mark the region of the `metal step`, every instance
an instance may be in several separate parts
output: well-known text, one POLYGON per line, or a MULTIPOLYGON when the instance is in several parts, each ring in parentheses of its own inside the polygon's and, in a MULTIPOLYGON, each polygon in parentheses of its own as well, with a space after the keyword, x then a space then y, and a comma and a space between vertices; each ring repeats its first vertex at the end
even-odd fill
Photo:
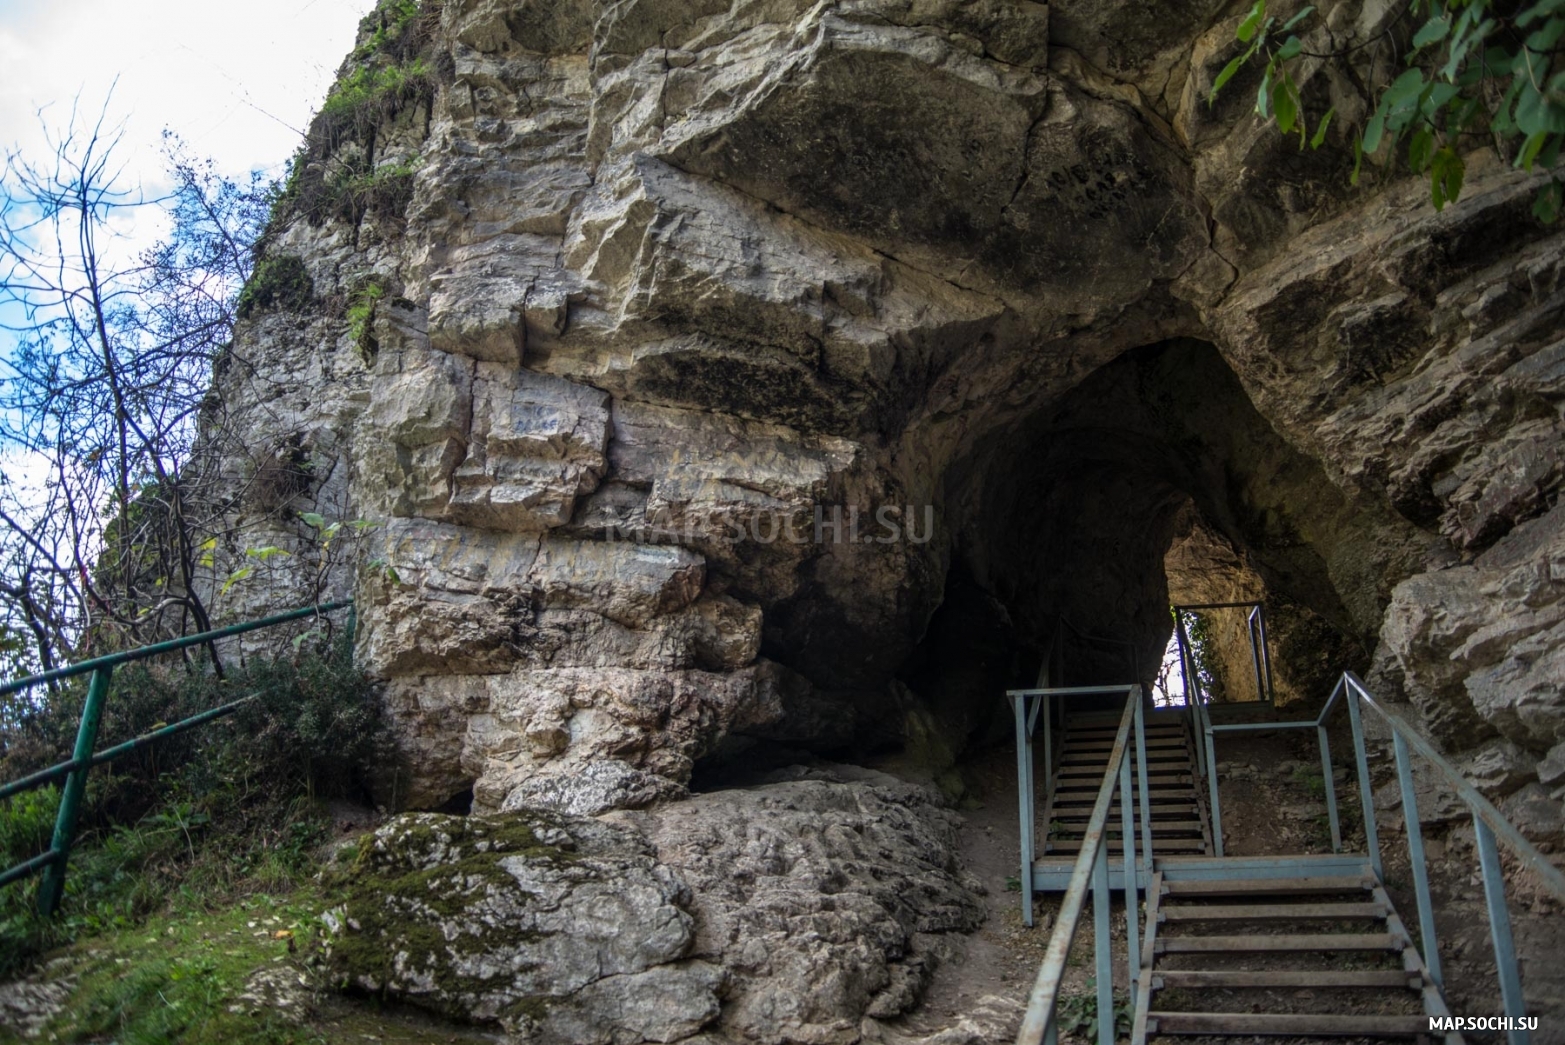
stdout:
POLYGON ((1163 881, 1164 896, 1213 896, 1267 893, 1326 893, 1365 892, 1373 886, 1367 877, 1327 876, 1313 876, 1300 878, 1205 880, 1163 881))
MULTIPOLYGON (((1094 765, 1104 769, 1108 764, 1104 753, 1091 752, 1069 753, 1060 759, 1060 766, 1075 765, 1094 765)), ((1147 761, 1149 765, 1154 766, 1170 764, 1183 764, 1188 762, 1188 756, 1183 750, 1169 749, 1164 751, 1149 751, 1147 761)))
MULTIPOLYGON (((1068 754, 1095 752, 1107 753, 1113 750, 1113 740, 1079 739, 1071 738, 1066 741, 1063 751, 1068 754)), ((1186 740, 1171 738, 1146 739, 1146 746, 1149 752, 1186 749, 1187 745, 1186 740)))
POLYGON ((1421 989, 1421 977, 1402 970, 1383 969, 1376 970, 1156 970, 1153 974, 1153 988, 1264 988, 1285 987, 1308 988, 1398 988, 1421 989))
MULTIPOLYGON (((1177 816, 1188 816, 1195 808, 1196 803, 1193 799, 1188 802, 1149 803, 1154 824, 1158 822, 1158 817, 1177 816)), ((1088 820, 1093 806, 1091 802, 1074 804, 1069 807, 1055 806, 1053 810, 1054 819, 1067 820, 1088 820)), ((1140 812, 1139 803, 1133 802, 1132 807, 1136 817, 1136 823, 1140 824, 1140 812)), ((1111 817, 1118 819, 1120 811, 1119 803, 1115 803, 1111 808, 1111 817)))
MULTIPOLYGON (((1151 822, 1154 836, 1163 831, 1178 833, 1183 832, 1200 832, 1204 825, 1199 821, 1158 820, 1155 816, 1151 822)), ((1055 834, 1084 833, 1084 826, 1078 826, 1074 829, 1062 823, 1061 829, 1055 834)), ((1110 833, 1117 834, 1123 829, 1118 816, 1107 827, 1110 833)), ((1135 829, 1139 831, 1141 820, 1138 814, 1134 822, 1135 829)))
POLYGON ((1156 941, 1156 953, 1273 953, 1278 952, 1401 951, 1406 942, 1391 933, 1331 933, 1266 936, 1262 935, 1210 936, 1168 936, 1160 934, 1156 941))
POLYGON ((1333 919, 1385 919, 1387 908, 1377 903, 1346 903, 1339 903, 1185 906, 1160 905, 1159 919, 1170 922, 1241 921, 1275 921, 1333 919))
POLYGON ((1187 1034, 1301 1036, 1319 1035, 1336 1036, 1410 1036, 1428 1033, 1428 1016, 1231 1013, 1155 1012, 1149 1013, 1148 1034, 1187 1034))
MULTIPOLYGON (((1205 852, 1205 841, 1200 838, 1178 838, 1162 839, 1154 837, 1154 856, 1158 852, 1205 852)), ((1082 839, 1049 839, 1047 843, 1047 851, 1059 853, 1075 853, 1080 851, 1082 839)), ((1110 852, 1123 852, 1119 839, 1110 839, 1109 846, 1110 852)), ((1140 848, 1139 835, 1136 840, 1138 852, 1140 848)))
MULTIPOLYGON (((1194 802, 1194 792, 1192 787, 1188 786, 1179 789, 1154 786, 1148 789, 1148 801, 1155 802, 1161 799, 1187 799, 1194 802)), ((1076 806, 1083 806, 1090 810, 1095 803, 1096 795, 1090 791, 1082 791, 1075 795, 1069 796, 1071 800, 1064 800, 1064 796, 1057 798, 1054 804, 1054 810, 1076 806)), ((1134 794, 1133 805, 1139 805, 1139 794, 1134 794)))

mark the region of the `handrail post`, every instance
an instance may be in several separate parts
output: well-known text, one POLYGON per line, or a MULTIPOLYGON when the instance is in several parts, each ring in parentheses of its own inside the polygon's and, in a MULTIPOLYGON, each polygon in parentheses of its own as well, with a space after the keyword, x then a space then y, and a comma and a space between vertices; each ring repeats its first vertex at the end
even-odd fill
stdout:
POLYGON ((1139 775, 1138 791, 1141 820, 1142 844, 1142 858, 1149 881, 1153 870, 1153 853, 1149 788, 1147 777, 1148 771, 1147 753, 1144 720, 1144 704, 1138 700, 1134 714, 1134 725, 1137 763, 1139 775))
POLYGON ((1355 686, 1348 685, 1344 694, 1348 709, 1355 753, 1367 852, 1371 867, 1377 879, 1384 881, 1384 871, 1378 839, 1378 832, 1375 820, 1374 802, 1367 760, 1367 749, 1359 704, 1360 697, 1355 686))
MULTIPOLYGON (((1474 810, 1475 839, 1479 856, 1496 965, 1505 1012, 1508 1017, 1525 1016, 1525 1003, 1516 958, 1513 935, 1505 899, 1503 873, 1494 833, 1474 810)), ((1507 1032, 1510 1045, 1527 1045, 1531 1036, 1526 1029, 1518 1027, 1507 1032)))
POLYGON ((1215 856, 1224 857, 1224 849, 1218 779, 1216 768, 1214 735, 1204 699, 1202 705, 1202 741, 1206 752, 1207 776, 1209 792, 1211 825, 1215 856))
POLYGON ((1430 890, 1413 774, 1408 748, 1400 732, 1393 725, 1393 742, 1406 830, 1410 864, 1414 880, 1424 961, 1431 980, 1437 988, 1443 988, 1443 980, 1436 937, 1430 890))
POLYGON ((39 886, 37 901, 38 912, 46 919, 53 915, 63 898, 68 859, 75 837, 84 791, 113 669, 107 665, 93 671, 73 752, 73 766, 63 787, 50 849, 56 856, 45 870, 39 886))
POLYGON ((1197 769, 1202 776, 1207 775, 1204 750, 1201 744, 1199 702, 1199 683, 1191 681, 1196 675, 1182 611, 1175 610, 1175 630, 1180 652, 1180 671, 1184 685, 1187 715, 1196 752, 1197 769))
POLYGON ((1119 774, 1124 883, 1123 896, 1125 910, 1128 958, 1128 981, 1131 997, 1136 996, 1139 967, 1138 887, 1136 868, 1136 844, 1135 811, 1131 781, 1131 761, 1128 750, 1121 761, 1119 774))
POLYGON ((1317 730, 1324 783, 1325 798, 1328 816, 1333 852, 1341 852, 1342 848, 1340 822, 1335 789, 1334 772, 1330 751, 1330 746, 1326 728, 1322 725, 1317 725, 1317 730))
POLYGON ((1252 661, 1256 684, 1258 701, 1264 703, 1268 701, 1268 696, 1263 673, 1260 632, 1258 621, 1260 607, 1258 603, 1247 617, 1247 629, 1251 647, 1252 661))
POLYGON ((1094 922, 1094 935, 1098 1029, 1098 1045, 1114 1045, 1112 965, 1110 927, 1109 850, 1107 829, 1099 834, 1092 871, 1094 922))
POLYGON ((1032 748, 1028 725, 1027 695, 1023 694, 1009 694, 1015 719, 1017 762, 1017 777, 1019 797, 1019 831, 1020 877, 1023 925, 1030 927, 1034 924, 1032 863, 1035 857, 1033 836, 1034 826, 1034 795, 1031 778, 1032 748))
POLYGON ((1262 657, 1265 669, 1266 687, 1266 701, 1275 705, 1275 691, 1273 673, 1269 647, 1269 640, 1264 603, 1259 603, 1257 607, 1258 619, 1260 633, 1262 657))

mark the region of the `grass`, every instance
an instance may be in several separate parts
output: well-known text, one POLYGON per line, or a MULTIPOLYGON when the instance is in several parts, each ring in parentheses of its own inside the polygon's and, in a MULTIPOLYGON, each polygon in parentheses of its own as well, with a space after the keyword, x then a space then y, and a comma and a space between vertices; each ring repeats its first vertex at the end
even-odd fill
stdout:
POLYGON ((103 934, 63 951, 50 965, 50 977, 75 980, 70 1003, 45 1029, 44 1038, 65 1042, 97 1041, 109 1036, 122 1045, 185 1042, 222 1042, 226 1045, 290 1045, 328 1041, 322 1034, 290 1019, 278 1006, 244 996, 259 970, 280 966, 296 977, 304 968, 297 955, 311 951, 316 913, 324 904, 316 886, 306 882, 281 895, 257 893, 228 904, 176 901, 173 907, 138 924, 103 934))

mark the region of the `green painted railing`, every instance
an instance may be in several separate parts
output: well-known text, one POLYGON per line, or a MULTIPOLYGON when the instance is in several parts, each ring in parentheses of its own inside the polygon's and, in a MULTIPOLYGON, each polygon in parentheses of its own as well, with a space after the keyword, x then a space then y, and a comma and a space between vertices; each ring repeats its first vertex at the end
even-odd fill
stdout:
POLYGON ((224 717, 252 699, 253 695, 203 712, 95 753, 97 736, 112 675, 117 666, 260 629, 352 607, 352 599, 295 610, 194 635, 100 657, 0 685, 0 697, 38 685, 87 673, 92 675, 71 759, 1 786, 0 800, 65 778, 50 849, 0 873, 0 887, 41 871, 44 875, 38 894, 38 910, 45 918, 53 915, 63 898, 67 866, 76 831, 88 773, 95 766, 117 758, 166 737, 224 717))

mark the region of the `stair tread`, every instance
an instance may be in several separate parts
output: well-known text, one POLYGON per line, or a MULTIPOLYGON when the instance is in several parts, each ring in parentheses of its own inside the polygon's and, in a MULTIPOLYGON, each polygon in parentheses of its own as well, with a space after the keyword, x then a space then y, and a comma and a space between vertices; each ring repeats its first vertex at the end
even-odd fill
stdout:
MULTIPOLYGON (((1160 820, 1153 816, 1152 821, 1152 831, 1200 831, 1202 824, 1199 820, 1160 820)), ((1118 817, 1113 817, 1114 824, 1110 824, 1111 831, 1119 831, 1121 824, 1118 817)), ((1141 829, 1141 817, 1136 817, 1136 829, 1141 829)), ((1070 831, 1061 824, 1062 830, 1055 834, 1065 834, 1070 831)), ((1086 828, 1078 828, 1075 834, 1080 834, 1086 828)), ((1086 816, 1079 819, 1086 820, 1086 816)))
POLYGON ((1418 974, 1396 969, 1356 970, 1164 970, 1154 970, 1155 983, 1160 978, 1163 987, 1205 988, 1210 987, 1413 987, 1419 984, 1418 974))
POLYGON ((1149 1032, 1160 1034, 1225 1034, 1248 1035, 1412 1035, 1428 1033, 1428 1017, 1423 1015, 1372 1015, 1235 1013, 1211 1012, 1169 1012, 1153 1011, 1148 1014, 1149 1032))
MULTIPOLYGON (((1205 851, 1205 841, 1199 838, 1189 839, 1158 839, 1154 838, 1154 856, 1157 851, 1179 851, 1200 853, 1205 851)), ((1081 839, 1051 839, 1047 842, 1048 850, 1055 852, 1079 852, 1081 845, 1081 839)), ((1119 852, 1123 849, 1118 839, 1110 838, 1109 847, 1111 852, 1119 852)), ((1137 850, 1141 849, 1139 835, 1137 840, 1137 850)))
POLYGON ((1183 936, 1159 935, 1155 943, 1157 953, 1219 952, 1224 953, 1248 952, 1261 953, 1283 951, 1400 951, 1405 943, 1390 932, 1382 933, 1327 933, 1295 934, 1271 936, 1252 934, 1227 936, 1215 935, 1183 936))
POLYGON ((1366 902, 1344 902, 1339 903, 1186 905, 1160 904, 1159 916, 1162 921, 1263 921, 1307 919, 1384 919, 1388 909, 1382 904, 1366 902))
POLYGON ((1228 895, 1255 893, 1286 893, 1363 892, 1370 888, 1371 882, 1368 877, 1349 876, 1312 876, 1300 878, 1273 878, 1235 879, 1211 881, 1171 881, 1164 879, 1163 894, 1173 896, 1228 895))

